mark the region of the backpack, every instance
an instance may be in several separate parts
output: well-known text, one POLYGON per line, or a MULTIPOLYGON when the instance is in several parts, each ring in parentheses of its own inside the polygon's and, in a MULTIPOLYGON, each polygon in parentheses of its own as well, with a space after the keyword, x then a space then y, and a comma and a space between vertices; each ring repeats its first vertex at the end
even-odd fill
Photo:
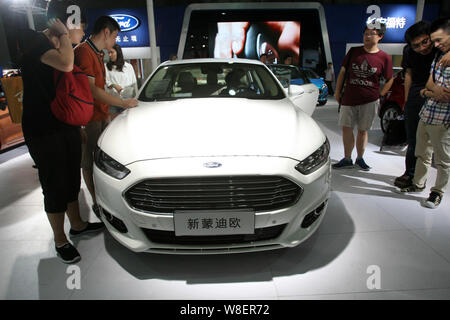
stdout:
POLYGON ((385 135, 384 133, 382 144, 386 146, 391 146, 400 145, 405 143, 407 139, 406 135, 405 122, 403 119, 391 119, 393 120, 389 120, 386 131, 385 135))
POLYGON ((71 72, 63 72, 56 70, 54 72, 54 78, 56 95, 51 104, 51 111, 57 119, 67 124, 75 126, 85 126, 91 119, 94 112, 94 102, 88 78, 75 64, 71 72))

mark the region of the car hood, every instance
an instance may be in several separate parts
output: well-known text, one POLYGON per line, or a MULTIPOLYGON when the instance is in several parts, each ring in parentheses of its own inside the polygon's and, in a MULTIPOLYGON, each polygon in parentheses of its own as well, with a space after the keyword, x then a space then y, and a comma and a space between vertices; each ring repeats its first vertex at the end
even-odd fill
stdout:
POLYGON ((203 98, 201 99, 181 99, 173 101, 151 102, 140 102, 138 107, 123 112, 106 128, 99 140, 99 145, 101 149, 116 160, 125 165, 141 160, 182 157, 233 156, 270 156, 285 157, 301 160, 307 157, 323 144, 325 137, 321 130, 312 118, 291 103, 287 98, 280 100, 253 100, 237 98, 203 98))

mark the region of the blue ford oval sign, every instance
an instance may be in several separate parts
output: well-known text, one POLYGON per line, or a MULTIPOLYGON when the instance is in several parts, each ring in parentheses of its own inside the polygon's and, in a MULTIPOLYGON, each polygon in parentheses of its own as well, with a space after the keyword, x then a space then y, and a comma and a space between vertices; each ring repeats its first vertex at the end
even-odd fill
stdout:
POLYGON ((218 168, 222 166, 222 164, 218 162, 209 162, 202 164, 205 166, 203 167, 210 168, 218 168))
POLYGON ((139 19, 136 17, 130 15, 124 14, 115 14, 110 16, 117 21, 120 27, 122 32, 134 30, 139 27, 140 23, 139 19))

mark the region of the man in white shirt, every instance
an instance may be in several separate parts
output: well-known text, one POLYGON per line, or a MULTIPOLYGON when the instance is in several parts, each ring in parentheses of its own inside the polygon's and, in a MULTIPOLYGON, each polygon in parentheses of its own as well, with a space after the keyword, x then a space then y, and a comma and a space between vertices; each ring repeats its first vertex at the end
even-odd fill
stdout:
POLYGON ((328 88, 329 95, 333 96, 334 94, 333 87, 333 83, 335 79, 335 77, 333 67, 331 62, 329 62, 326 70, 325 71, 325 83, 327 84, 328 88))

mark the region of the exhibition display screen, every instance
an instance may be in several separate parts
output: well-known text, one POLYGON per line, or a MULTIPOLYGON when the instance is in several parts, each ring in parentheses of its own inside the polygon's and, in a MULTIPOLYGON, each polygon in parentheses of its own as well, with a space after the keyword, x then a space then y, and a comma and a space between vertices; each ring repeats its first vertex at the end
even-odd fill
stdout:
POLYGON ((178 55, 186 59, 193 58, 231 58, 236 57, 240 58, 259 59, 264 52, 267 56, 268 63, 283 63, 287 56, 292 56, 292 64, 318 70, 326 68, 327 58, 331 58, 325 20, 321 6, 303 8, 298 4, 282 4, 287 7, 271 7, 267 4, 255 4, 247 3, 230 5, 218 4, 191 5, 185 16, 178 55))
POLYGON ((216 58, 228 58, 235 57, 253 59, 260 59, 262 54, 266 54, 268 63, 283 63, 284 59, 289 56, 293 58, 293 63, 298 64, 300 53, 300 45, 301 23, 298 21, 241 21, 237 22, 218 22, 210 34, 215 34, 214 43, 214 47, 209 50, 212 55, 216 58))

